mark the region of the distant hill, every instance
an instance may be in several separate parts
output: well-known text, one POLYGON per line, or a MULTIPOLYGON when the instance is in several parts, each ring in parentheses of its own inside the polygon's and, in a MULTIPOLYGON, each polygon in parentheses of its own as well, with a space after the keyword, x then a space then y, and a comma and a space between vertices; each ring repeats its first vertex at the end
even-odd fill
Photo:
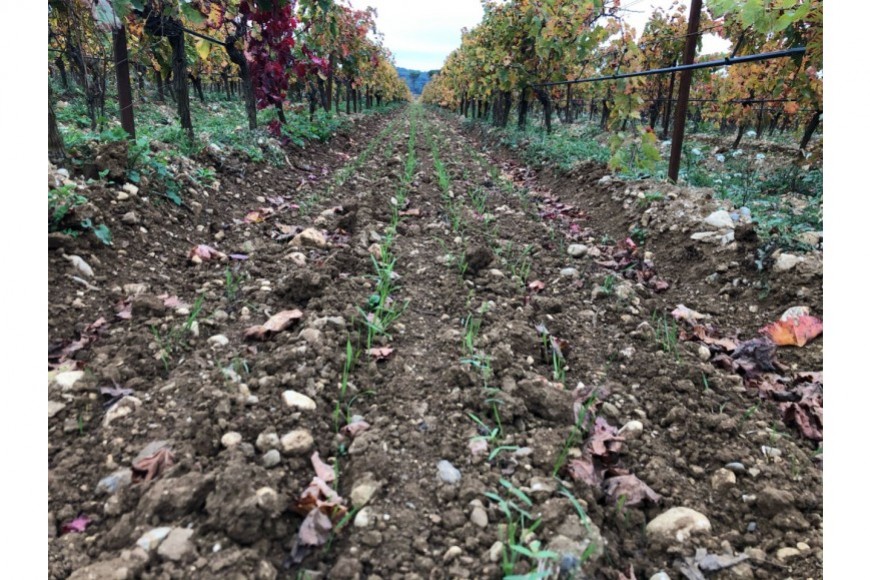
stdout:
POLYGON ((434 74, 437 74, 438 70, 424 71, 413 70, 400 67, 395 67, 399 75, 406 83, 413 94, 417 95, 421 94, 423 89, 434 74))

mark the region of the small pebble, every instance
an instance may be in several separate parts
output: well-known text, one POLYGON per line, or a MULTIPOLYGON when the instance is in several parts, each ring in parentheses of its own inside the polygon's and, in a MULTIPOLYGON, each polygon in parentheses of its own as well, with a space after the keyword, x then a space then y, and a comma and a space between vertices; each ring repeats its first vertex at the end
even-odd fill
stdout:
POLYGON ((281 460, 280 452, 276 449, 271 449, 265 453, 262 458, 262 463, 264 467, 269 468, 277 466, 281 460))
POLYGON ((452 465, 448 460, 441 460, 437 465, 439 478, 446 483, 450 484, 454 484, 459 482, 461 478, 461 474, 459 470, 452 465))
POLYGON ((224 434, 221 438, 221 444, 226 448, 231 448, 235 447, 241 443, 242 439, 242 435, 237 432, 232 431, 224 434))

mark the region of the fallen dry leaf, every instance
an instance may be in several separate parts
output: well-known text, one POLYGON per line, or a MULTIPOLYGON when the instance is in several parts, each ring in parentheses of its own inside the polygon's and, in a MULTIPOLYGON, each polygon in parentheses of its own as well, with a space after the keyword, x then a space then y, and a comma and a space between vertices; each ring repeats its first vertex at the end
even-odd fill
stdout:
POLYGON ((268 319, 266 323, 250 327, 244 331, 244 338, 249 339, 264 340, 272 334, 280 332, 286 329, 294 321, 303 317, 303 312, 297 309, 287 310, 279 312, 268 319))
POLYGON ((587 443, 587 447, 592 455, 604 458, 611 460, 615 460, 617 455, 621 450, 624 439, 618 436, 618 429, 610 424, 602 417, 597 417, 594 424, 592 433, 587 443))
POLYGON ((163 447, 153 454, 140 460, 132 465, 133 479, 134 482, 142 481, 147 482, 158 478, 175 463, 174 453, 167 447, 163 447))
POLYGON ((528 287, 531 292, 539 292, 545 290, 545 283, 539 280, 536 280, 529 283, 528 287))
POLYGON ((621 497, 625 497, 622 505, 629 506, 639 505, 645 501, 656 503, 661 500, 661 496, 655 492, 646 484, 634 475, 630 474, 608 478, 603 483, 603 488, 610 504, 615 505, 619 503, 621 497))
POLYGON ((677 321, 683 320, 694 326, 698 325, 701 320, 708 318, 708 316, 691 309, 680 303, 671 313, 674 319, 679 320, 677 321))
POLYGON ((210 246, 204 244, 200 244, 191 249, 188 255, 188 259, 192 262, 196 264, 214 259, 225 259, 227 256, 223 253, 210 246))
POLYGON ((341 432, 349 437, 353 438, 366 430, 370 428, 370 424, 363 420, 350 423, 341 428, 341 432))
POLYGON ((124 320, 128 320, 132 318, 132 302, 123 301, 118 305, 121 307, 119 311, 115 312, 117 317, 124 320))
POLYGON ((394 349, 390 347, 381 347, 377 348, 372 348, 367 350, 367 354, 371 356, 375 361, 386 360, 394 351, 394 349))
POLYGON ((760 332, 769 336, 774 343, 781 346, 796 346, 801 347, 822 333, 823 325, 821 320, 815 317, 807 315, 801 315, 796 317, 792 317, 774 322, 762 328, 760 332))
POLYGON ((335 481, 335 474, 334 469, 320 458, 319 453, 315 451, 311 457, 311 461, 318 477, 328 483, 335 481))
POLYGON ((303 545, 312 546, 319 546, 325 544, 329 538, 329 533, 333 526, 330 517, 324 513, 319 509, 312 509, 308 514, 301 524, 299 531, 299 540, 303 545))
POLYGON ((419 208, 415 208, 413 209, 406 210, 398 212, 401 217, 402 216, 416 217, 421 215, 420 209, 419 208))
POLYGON ((581 481, 593 487, 599 486, 602 482, 603 478, 599 470, 595 467, 593 459, 585 454, 579 458, 570 460, 567 465, 568 474, 574 481, 581 481))
MULTIPOLYGON (((692 332, 693 337, 710 346, 716 346, 721 348, 728 352, 734 351, 740 344, 739 340, 732 338, 719 336, 719 331, 710 326, 694 326, 692 332)), ((681 331, 681 340, 684 334, 681 331)))
POLYGON ((72 533, 83 533, 92 521, 91 519, 84 515, 80 515, 74 519, 64 524, 61 529, 61 534, 72 533))
POLYGON ((637 577, 636 577, 634 572, 633 565, 630 565, 630 567, 629 572, 627 576, 625 575, 621 572, 619 572, 618 580, 637 580, 637 577))
POLYGON ((798 387, 797 391, 801 397, 797 402, 780 403, 780 409, 783 415, 783 419, 786 424, 795 425, 806 438, 815 441, 823 441, 823 400, 821 386, 816 384, 798 387))

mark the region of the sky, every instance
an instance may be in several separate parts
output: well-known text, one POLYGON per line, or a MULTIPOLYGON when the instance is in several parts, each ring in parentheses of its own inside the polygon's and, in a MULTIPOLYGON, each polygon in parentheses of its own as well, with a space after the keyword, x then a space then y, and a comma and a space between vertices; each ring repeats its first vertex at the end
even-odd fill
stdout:
MULTIPOLYGON (((378 11, 377 23, 379 31, 384 34, 384 43, 393 53, 397 66, 419 70, 439 69, 449 53, 460 45, 462 27, 470 28, 479 23, 483 15, 480 0, 354 0, 354 7, 371 6, 378 11)), ((666 9, 672 4, 672 0, 625 0, 623 17, 640 32, 649 15, 657 5, 666 9)), ((711 35, 703 35, 701 55, 727 49, 728 43, 711 35)))

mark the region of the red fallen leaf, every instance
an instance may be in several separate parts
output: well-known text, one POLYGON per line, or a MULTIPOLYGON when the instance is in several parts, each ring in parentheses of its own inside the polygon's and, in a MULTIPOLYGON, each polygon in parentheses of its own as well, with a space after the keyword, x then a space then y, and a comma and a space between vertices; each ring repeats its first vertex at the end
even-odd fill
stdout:
POLYGON ((595 466, 593 460, 585 455, 577 459, 573 459, 569 461, 567 467, 568 474, 574 481, 582 481, 593 487, 599 486, 602 481, 602 476, 599 470, 595 466))
POLYGON ((279 312, 271 317, 265 324, 250 327, 244 331, 244 338, 248 339, 265 340, 269 335, 283 331, 294 321, 303 317, 303 312, 297 309, 292 310, 286 310, 279 312))
POLYGON ((69 533, 83 533, 92 520, 86 516, 81 515, 67 523, 63 524, 61 531, 62 534, 69 533))
POLYGON ((718 331, 709 326, 694 326, 693 331, 694 337, 699 339, 707 345, 720 347, 726 351, 734 351, 740 345, 739 341, 727 337, 723 338, 718 336, 718 331))
POLYGON ((588 449, 592 455, 612 459, 614 457, 607 457, 620 453, 624 439, 618 436, 618 429, 610 424, 603 417, 598 417, 595 421, 592 433, 587 443, 588 449))
POLYGON ((191 249, 188 255, 188 259, 194 263, 198 263, 204 261, 208 261, 212 259, 224 259, 227 257, 225 253, 220 252, 212 247, 204 244, 200 244, 191 249))
POLYGON ((415 209, 404 210, 399 212, 399 215, 402 216, 416 217, 421 215, 421 212, 419 208, 413 208, 415 209))
POLYGON ((319 509, 312 509, 305 518, 300 526, 299 533, 299 541, 302 545, 311 546, 320 546, 324 544, 328 541, 332 527, 333 527, 330 517, 319 509))
POLYGON ((133 479, 134 482, 142 481, 148 482, 159 477, 174 464, 175 460, 174 454, 169 447, 163 447, 153 454, 140 460, 132 465, 133 479))
POLYGON ((177 296, 164 297, 163 302, 164 306, 172 309, 176 309, 190 306, 181 301, 177 296))
POLYGON ((787 346, 793 345, 801 347, 822 333, 823 327, 822 321, 815 317, 807 315, 795 317, 790 317, 785 320, 780 320, 772 323, 762 328, 760 332, 770 337, 776 345, 787 346))
POLYGON ((323 461, 320 457, 318 452, 314 452, 311 457, 311 461, 315 470, 317 477, 328 483, 335 480, 335 474, 334 469, 323 461))
POLYGON ((370 428, 370 424, 368 422, 360 420, 348 424, 341 428, 341 432, 346 435, 352 438, 365 431, 370 428))
POLYGON ((121 308, 116 314, 117 317, 124 320, 130 320, 132 317, 132 302, 121 302, 120 304, 121 308))
POLYGON ((394 351, 394 349, 390 347, 382 347, 378 348, 372 348, 367 350, 367 354, 373 357, 374 361, 386 360, 394 351))
POLYGON ((646 500, 655 503, 661 500, 661 496, 655 492, 646 484, 634 475, 630 474, 628 475, 618 476, 609 478, 604 481, 603 487, 609 503, 615 505, 620 502, 620 497, 625 497, 622 505, 629 506, 639 505, 646 500))
POLYGON ((545 283, 539 280, 536 280, 529 283, 528 287, 531 292, 539 292, 545 289, 545 283))

